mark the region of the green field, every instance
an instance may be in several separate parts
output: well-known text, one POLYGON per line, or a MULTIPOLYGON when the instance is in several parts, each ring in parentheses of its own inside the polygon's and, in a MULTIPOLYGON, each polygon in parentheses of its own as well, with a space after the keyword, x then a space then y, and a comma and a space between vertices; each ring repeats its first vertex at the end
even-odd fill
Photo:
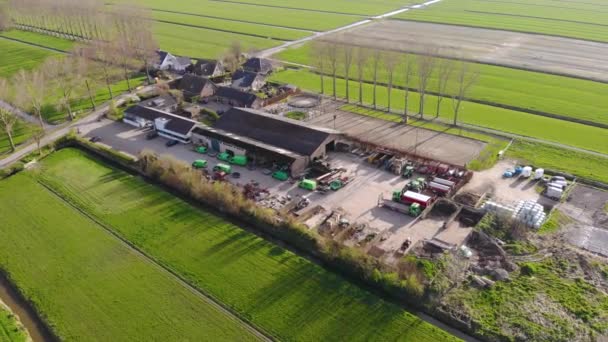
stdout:
POLYGON ((385 301, 311 262, 242 229, 211 213, 201 210, 142 180, 106 165, 78 150, 65 149, 45 159, 41 176, 46 184, 60 192, 62 196, 98 219, 166 266, 184 277, 196 286, 240 313, 255 324, 281 340, 325 340, 337 338, 350 341, 369 340, 450 341, 451 337, 395 305, 385 301))
POLYGON ((402 13, 393 18, 413 20, 502 29, 516 31, 539 33, 599 41, 608 42, 608 13, 605 2, 591 1, 560 1, 548 0, 514 1, 453 0, 445 0, 420 10, 414 10, 402 13))
MULTIPOLYGON (((513 106, 527 110, 537 111, 601 123, 608 124, 608 84, 541 73, 481 64, 473 64, 479 71, 479 78, 467 96, 472 99, 499 105, 513 106)), ((275 56, 281 60, 304 65, 312 65, 310 58, 311 54, 309 44, 286 50, 275 56)), ((405 85, 404 65, 399 65, 394 76, 394 84, 401 86, 405 85)), ((438 91, 438 75, 436 71, 429 81, 429 90, 438 91)), ((373 81, 373 71, 370 60, 364 71, 364 80, 373 81)), ((388 76, 385 68, 379 67, 378 82, 387 83, 388 76)), ((410 88, 418 88, 418 81, 415 70, 410 80, 410 88)), ((356 65, 352 65, 351 78, 356 77, 357 71, 356 65)), ((344 75, 343 67, 339 67, 339 74, 344 75)))
POLYGON ((52 36, 33 32, 19 30, 13 29, 14 30, 4 31, 0 32, 0 37, 6 37, 19 40, 30 43, 50 48, 64 51, 68 51, 72 49, 75 44, 73 41, 52 36))
MULTIPOLYGON (((485 105, 469 102, 464 102, 459 117, 459 122, 476 125, 519 135, 538 138, 563 144, 608 154, 608 130, 561 120, 485 105)), ((304 70, 287 70, 273 75, 272 79, 279 82, 295 84, 306 90, 320 92, 320 77, 304 70)), ((404 90, 392 89, 392 109, 403 111, 404 105, 404 90)), ((450 99, 446 99, 441 103, 440 118, 448 121, 453 119, 452 103, 450 99)), ((437 97, 427 95, 425 113, 429 116, 434 116, 437 97)), ((387 107, 387 89, 379 86, 377 93, 379 107, 387 107)), ((413 113, 417 112, 419 104, 419 98, 417 93, 410 93, 409 110, 413 113)), ((372 85, 364 83, 364 103, 372 104, 372 85)), ((336 90, 339 97, 345 98, 345 80, 338 79, 336 90)), ((357 101, 358 87, 358 82, 351 81, 350 85, 351 101, 357 101)), ((326 94, 331 94, 332 81, 330 77, 325 77, 325 86, 326 94)))
POLYGON ((8 78, 21 69, 29 70, 35 68, 43 62, 47 57, 57 54, 54 52, 22 43, 0 38, 0 77, 8 78))
POLYGON ((423 2, 414 0, 334 0, 330 1, 322 0, 312 0, 303 2, 296 0, 237 0, 238 3, 283 7, 297 9, 305 9, 313 11, 324 11, 351 14, 366 15, 379 15, 412 4, 423 2))
POLYGON ((214 339, 219 340, 249 340, 253 338, 244 328, 193 293, 166 273, 133 252, 123 243, 108 233, 101 227, 42 186, 29 174, 19 174, 0 182, 0 216, 2 220, 2 238, 0 242, 0 267, 7 272, 23 294, 32 302, 42 317, 61 340, 99 340, 114 341, 155 340, 168 341, 183 340, 185 335, 194 340, 214 339))
POLYGON ((0 342, 24 342, 28 341, 28 336, 24 329, 21 325, 17 320, 15 316, 0 303, 0 342))
MULTIPOLYGON (((28 140, 31 136, 33 126, 32 125, 21 120, 18 120, 14 127, 13 132, 13 140, 16 146, 28 140)), ((8 137, 4 131, 0 129, 0 156, 10 151, 10 143, 8 137)))

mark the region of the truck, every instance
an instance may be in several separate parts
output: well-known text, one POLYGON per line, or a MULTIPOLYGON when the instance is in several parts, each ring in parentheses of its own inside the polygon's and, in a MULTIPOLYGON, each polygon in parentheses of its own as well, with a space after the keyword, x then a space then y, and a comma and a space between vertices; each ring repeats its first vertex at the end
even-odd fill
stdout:
POLYGON ((414 203, 418 203, 421 207, 423 209, 429 206, 432 202, 432 197, 415 192, 407 190, 405 191, 394 191, 393 193, 392 200, 395 202, 401 203, 409 205, 414 203))
POLYGON ((408 215, 415 217, 419 216, 422 211, 422 206, 418 203, 413 203, 409 205, 385 199, 381 196, 379 202, 379 206, 395 211, 408 215))

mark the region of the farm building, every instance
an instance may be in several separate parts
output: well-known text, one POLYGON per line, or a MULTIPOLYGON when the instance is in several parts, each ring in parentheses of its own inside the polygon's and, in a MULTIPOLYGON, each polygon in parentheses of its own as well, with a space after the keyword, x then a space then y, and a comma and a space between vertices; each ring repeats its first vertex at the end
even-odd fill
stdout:
POLYGON ((261 164, 268 163, 275 163, 288 165, 292 175, 300 174, 308 166, 310 162, 325 155, 328 150, 332 150, 340 133, 334 130, 311 126, 301 122, 251 109, 241 108, 232 108, 221 116, 213 127, 196 127, 192 133, 192 143, 204 145, 216 151, 237 154, 244 154, 261 164))
POLYGON ((159 50, 157 53, 157 60, 153 65, 156 69, 172 71, 183 72, 192 64, 190 58, 186 57, 177 57, 173 55, 168 52, 159 50))
POLYGON ((216 92, 217 86, 211 81, 207 78, 202 76, 198 76, 191 74, 185 74, 179 82, 178 88, 183 91, 185 98, 189 99, 196 96, 203 98, 211 96, 216 92))
POLYGON ((254 94, 239 90, 234 88, 228 87, 219 87, 215 94, 215 100, 218 102, 230 105, 230 106, 239 107, 252 108, 256 109, 261 107, 263 101, 254 94))
POLYGON ((225 72, 224 64, 220 61, 203 59, 198 59, 196 63, 189 69, 189 71, 199 76, 212 77, 222 76, 225 72))
POLYGON ((264 75, 271 73, 273 69, 273 66, 270 60, 261 58, 253 57, 255 58, 249 58, 242 66, 243 70, 250 72, 257 73, 264 75))
POLYGON ((176 99, 171 95, 167 94, 168 95, 163 95, 149 99, 143 101, 138 104, 140 106, 154 108, 163 111, 169 112, 173 112, 177 110, 178 104, 176 99))
POLYGON ((189 119, 153 108, 136 105, 125 109, 123 122, 139 128, 148 127, 154 127, 158 134, 164 137, 177 140, 183 143, 189 143, 192 131, 197 124, 197 122, 189 119))
POLYGON ((257 91, 261 89, 266 83, 264 75, 242 70, 237 70, 232 76, 232 87, 244 91, 257 91))

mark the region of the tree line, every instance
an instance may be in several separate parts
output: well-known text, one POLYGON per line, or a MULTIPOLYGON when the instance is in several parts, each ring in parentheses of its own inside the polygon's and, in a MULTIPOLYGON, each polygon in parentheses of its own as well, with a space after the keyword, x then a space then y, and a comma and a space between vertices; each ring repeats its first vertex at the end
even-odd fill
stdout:
POLYGON ((419 95, 419 103, 416 113, 421 119, 426 112, 425 105, 427 101, 426 96, 430 93, 434 94, 437 99, 434 111, 435 118, 439 116, 443 100, 447 98, 452 102, 453 124, 456 125, 463 101, 478 78, 479 72, 475 65, 466 61, 461 57, 453 59, 436 57, 442 52, 436 47, 427 47, 420 54, 415 54, 323 40, 315 40, 310 50, 310 59, 312 63, 313 71, 319 75, 321 93, 337 98, 337 80, 343 78, 345 83, 344 90, 346 101, 351 103, 351 99, 363 105, 364 89, 364 84, 371 84, 371 104, 374 109, 378 109, 378 85, 386 87, 386 110, 390 112, 392 107, 392 90, 397 87, 395 79, 400 78, 402 82, 404 104, 403 121, 407 122, 408 110, 413 91, 419 95), (356 81, 358 85, 357 99, 351 95, 351 81, 356 81), (325 87, 325 77, 330 77, 332 86, 331 94, 327 93, 325 87))
MULTIPOLYGON (((92 110, 98 109, 94 98, 102 86, 106 88, 110 99, 114 98, 112 86, 118 79, 123 78, 130 92, 133 87, 131 78, 134 73, 144 71, 150 84, 150 67, 158 58, 157 51, 159 47, 153 35, 149 12, 142 7, 134 6, 116 6, 108 12, 101 9, 102 4, 95 0, 76 1, 66 0, 10 0, 4 10, 0 12, 0 29, 14 27, 21 29, 25 26, 45 34, 55 35, 62 38, 81 39, 85 41, 66 54, 48 58, 40 67, 32 70, 21 69, 9 80, 0 79, 0 99, 17 107, 30 110, 37 119, 40 127, 36 129, 33 136, 39 141, 44 132, 43 110, 50 100, 57 111, 66 111, 69 121, 76 117, 71 105, 77 100, 87 97, 92 110)), ((8 137, 11 148, 15 149, 13 133, 17 120, 16 109, 3 105, 0 109, 0 126, 8 137)))

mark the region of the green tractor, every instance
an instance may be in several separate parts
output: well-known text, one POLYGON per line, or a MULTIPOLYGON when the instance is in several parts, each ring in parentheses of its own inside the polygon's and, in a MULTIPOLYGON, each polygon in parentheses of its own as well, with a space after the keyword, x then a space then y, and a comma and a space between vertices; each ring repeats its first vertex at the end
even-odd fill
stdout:
POLYGON ((200 169, 208 167, 207 166, 207 161, 203 159, 197 159, 199 160, 195 160, 192 164, 192 167, 196 169, 200 169))
POLYGON ((421 205, 418 203, 412 203, 409 207, 409 215, 413 217, 416 217, 420 215, 422 211, 421 205))
POLYGON ((408 165, 403 169, 402 176, 404 178, 408 178, 412 177, 414 171, 414 167, 410 165, 408 165))

